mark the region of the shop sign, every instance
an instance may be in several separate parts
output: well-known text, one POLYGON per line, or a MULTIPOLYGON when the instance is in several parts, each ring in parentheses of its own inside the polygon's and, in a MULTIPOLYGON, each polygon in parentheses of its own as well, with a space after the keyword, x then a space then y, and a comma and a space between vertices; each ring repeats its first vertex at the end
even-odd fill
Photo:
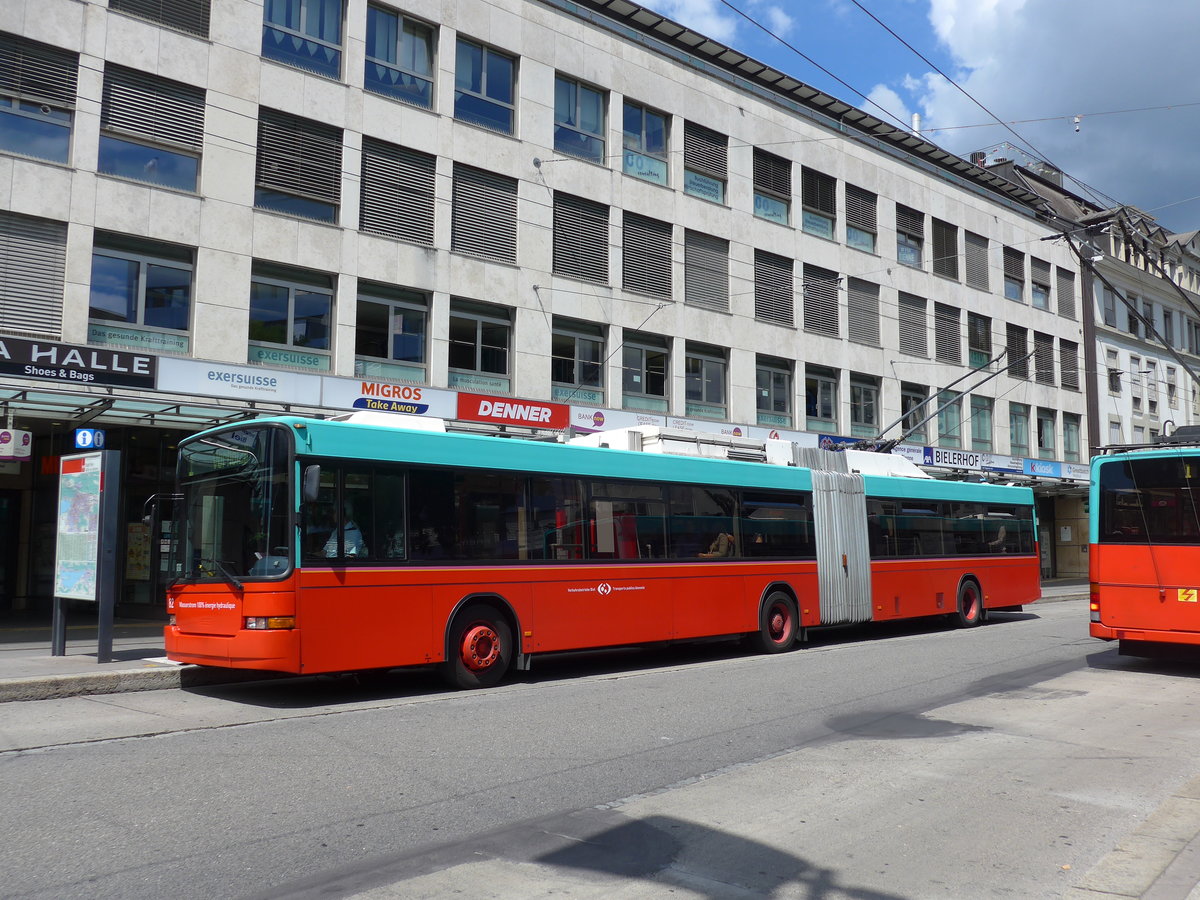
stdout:
POLYGON ((456 392, 436 389, 421 385, 402 384, 364 379, 352 379, 326 376, 321 379, 321 397, 323 406, 329 407, 453 419, 457 413, 456 392))
POLYGON ((1082 481, 1090 481, 1090 468, 1085 465, 1070 463, 1064 463, 1062 466, 1062 477, 1082 481))
POLYGON ((642 426, 665 427, 666 417, 652 413, 627 410, 618 410, 599 408, 591 406, 571 406, 569 423, 580 433, 592 433, 601 431, 642 426))
POLYGON ((570 420, 570 408, 561 404, 515 399, 507 397, 460 393, 458 397, 458 418, 463 420, 549 429, 565 429, 570 420))
POLYGON ((88 340, 90 344, 107 345, 118 345, 128 347, 139 347, 149 351, 175 353, 187 353, 189 349, 189 336, 167 332, 136 329, 91 323, 88 329, 88 340))
POLYGON ((154 388, 157 357, 125 351, 84 347, 5 337, 0 339, 0 374, 15 375, 73 384, 99 384, 154 388))
POLYGON ((161 391, 213 397, 235 398, 250 401, 262 401, 280 403, 297 403, 313 406, 319 405, 321 376, 302 373, 285 372, 258 367, 232 366, 191 360, 164 358, 159 360, 157 388, 161 391))
POLYGON ((32 442, 32 434, 27 431, 12 429, 0 429, 0 462, 26 461, 31 458, 32 442))
POLYGON ((1062 477, 1062 466, 1059 462, 1044 460, 1024 459, 1024 474, 1031 476, 1041 476, 1058 478, 1062 477))
POLYGON ((984 470, 991 471, 1014 473, 1024 473, 1024 460, 1020 457, 991 454, 981 454, 981 466, 984 470))
POLYGON ((965 451, 933 447, 926 447, 923 465, 964 469, 979 469, 981 465, 981 454, 977 452, 965 451))

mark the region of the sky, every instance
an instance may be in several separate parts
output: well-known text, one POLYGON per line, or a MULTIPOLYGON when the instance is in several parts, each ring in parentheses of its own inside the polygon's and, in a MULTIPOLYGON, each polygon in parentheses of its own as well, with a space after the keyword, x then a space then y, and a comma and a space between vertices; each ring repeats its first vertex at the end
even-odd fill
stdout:
POLYGON ((894 124, 911 127, 913 113, 919 114, 921 130, 933 143, 962 156, 1006 142, 1065 171, 1075 192, 1102 206, 1127 204, 1151 214, 1166 228, 1178 233, 1200 229, 1200 168, 1195 151, 1200 142, 1200 2, 1190 0, 641 0, 643 5, 894 124))

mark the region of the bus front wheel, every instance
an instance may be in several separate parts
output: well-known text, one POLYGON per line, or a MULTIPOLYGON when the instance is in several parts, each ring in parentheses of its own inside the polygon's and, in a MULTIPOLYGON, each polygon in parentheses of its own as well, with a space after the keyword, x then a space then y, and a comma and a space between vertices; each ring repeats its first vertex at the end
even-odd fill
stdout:
POLYGON ((769 595, 760 612, 760 627, 757 636, 757 646, 763 653, 779 653, 791 648, 797 636, 798 624, 798 616, 795 603, 787 594, 781 591, 776 591, 769 595))
POLYGON ((970 579, 965 579, 958 589, 957 611, 955 617, 956 625, 965 628, 978 626, 983 621, 984 611, 982 594, 978 583, 970 579))
POLYGON ((451 686, 468 689, 490 687, 500 682, 508 671, 513 655, 513 641, 511 629, 503 616, 490 606, 476 603, 465 608, 455 617, 449 633, 448 656, 441 669, 443 677, 451 686))

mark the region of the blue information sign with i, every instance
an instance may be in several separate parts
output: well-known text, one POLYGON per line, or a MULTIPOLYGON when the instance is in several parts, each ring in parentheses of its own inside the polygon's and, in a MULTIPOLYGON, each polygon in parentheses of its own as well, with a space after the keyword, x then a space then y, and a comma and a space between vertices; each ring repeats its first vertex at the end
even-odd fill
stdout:
POLYGON ((78 449, 103 449, 105 442, 105 433, 103 429, 80 428, 75 430, 75 447, 78 449))

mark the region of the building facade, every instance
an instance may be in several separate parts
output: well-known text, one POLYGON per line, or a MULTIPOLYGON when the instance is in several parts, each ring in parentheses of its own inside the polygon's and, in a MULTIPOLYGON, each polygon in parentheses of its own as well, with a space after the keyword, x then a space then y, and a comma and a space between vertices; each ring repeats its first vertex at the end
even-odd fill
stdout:
POLYGON ((155 608, 161 535, 144 532, 143 510, 152 495, 169 492, 176 439, 205 425, 283 409, 328 414, 358 407, 520 427, 596 429, 637 423, 834 443, 880 437, 902 439, 901 451, 947 476, 1028 481, 1042 494, 1044 574, 1086 572, 1086 535, 1062 504, 1087 481, 1080 266, 1036 193, 635 5, 613 0, 379 0, 15 0, 0 7, 0 393, 5 423, 34 435, 31 461, 0 464, 0 535, 12 549, 0 564, 0 612, 37 609, 48 596, 46 547, 53 543, 54 459, 71 450, 77 426, 101 427, 125 457, 126 604, 155 608))

